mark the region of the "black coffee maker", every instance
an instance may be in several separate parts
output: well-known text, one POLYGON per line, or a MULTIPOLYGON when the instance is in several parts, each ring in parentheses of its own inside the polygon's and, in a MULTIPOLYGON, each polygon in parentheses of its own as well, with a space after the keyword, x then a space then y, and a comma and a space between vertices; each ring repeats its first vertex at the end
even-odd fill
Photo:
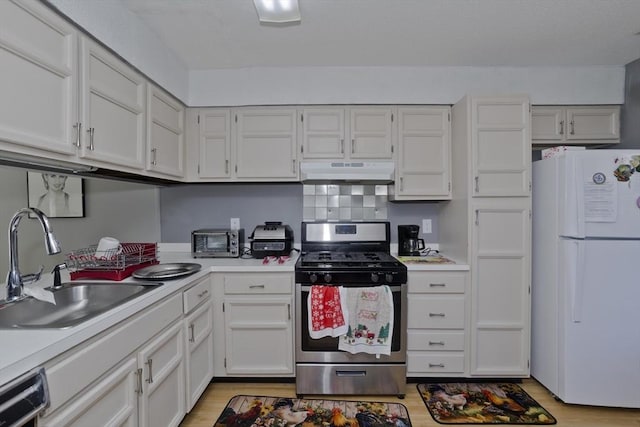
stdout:
POLYGON ((424 239, 418 238, 419 232, 419 225, 398 225, 398 255, 403 256, 419 256, 421 250, 425 249, 424 239))

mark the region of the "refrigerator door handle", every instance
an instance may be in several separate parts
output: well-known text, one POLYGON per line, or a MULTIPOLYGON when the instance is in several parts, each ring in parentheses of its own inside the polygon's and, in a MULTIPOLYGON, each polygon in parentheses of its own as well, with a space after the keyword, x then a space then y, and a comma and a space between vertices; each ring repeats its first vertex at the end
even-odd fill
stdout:
POLYGON ((575 181, 576 209, 577 218, 576 216, 577 236, 580 237, 585 237, 585 196, 584 192, 585 184, 583 180, 583 165, 581 159, 577 158, 574 158, 574 176, 575 181))
POLYGON ((582 319, 582 311, 584 286, 585 254, 585 241, 571 241, 571 245, 575 247, 575 251, 571 251, 570 256, 573 262, 571 264, 571 276, 569 281, 570 285, 571 299, 571 320, 575 323, 580 323, 582 319))

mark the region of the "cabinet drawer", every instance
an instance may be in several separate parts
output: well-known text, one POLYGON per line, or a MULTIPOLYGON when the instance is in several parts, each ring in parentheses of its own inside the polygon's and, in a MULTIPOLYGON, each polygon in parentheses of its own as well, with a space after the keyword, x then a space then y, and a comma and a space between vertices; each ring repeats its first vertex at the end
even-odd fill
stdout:
POLYGON ((224 276, 224 288, 225 294, 292 294, 293 290, 293 274, 234 274, 224 276))
POLYGON ((209 298, 211 293, 210 288, 210 281, 208 276, 206 278, 195 285, 188 289, 183 292, 183 309, 185 314, 189 313, 203 301, 209 298))
POLYGON ((408 293, 464 293, 467 274, 466 272, 441 272, 435 273, 430 272, 426 273, 410 273, 408 283, 408 293))
POLYGON ((449 351, 453 350, 458 351, 463 351, 464 347, 465 335, 463 331, 444 331, 440 332, 436 331, 409 329, 408 331, 407 350, 449 351))
POLYGON ((427 373, 431 374, 436 373, 464 373, 464 353, 460 352, 445 353, 443 352, 417 352, 409 351, 407 357, 407 369, 409 375, 414 374, 427 373))
POLYGON ((415 328, 444 329, 464 329, 465 308, 464 296, 460 295, 440 295, 436 296, 422 295, 413 295, 408 300, 408 328, 415 328))

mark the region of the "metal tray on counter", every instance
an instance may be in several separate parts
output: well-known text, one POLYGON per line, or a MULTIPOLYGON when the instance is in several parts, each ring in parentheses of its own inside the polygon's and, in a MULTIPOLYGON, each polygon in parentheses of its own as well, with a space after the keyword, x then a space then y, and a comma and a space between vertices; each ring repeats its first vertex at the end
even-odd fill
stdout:
POLYGON ((195 273, 201 269, 201 264, 195 263, 165 263, 163 264, 158 264, 142 268, 133 272, 132 276, 137 279, 152 280, 165 280, 183 277, 195 273))

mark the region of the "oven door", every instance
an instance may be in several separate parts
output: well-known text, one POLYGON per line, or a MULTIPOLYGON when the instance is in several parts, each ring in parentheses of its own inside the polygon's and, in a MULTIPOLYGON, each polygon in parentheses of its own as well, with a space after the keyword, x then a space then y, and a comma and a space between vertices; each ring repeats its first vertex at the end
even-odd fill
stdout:
MULTIPOLYGON (((362 353, 352 354, 338 349, 339 338, 333 337, 325 337, 318 339, 311 338, 308 327, 308 297, 311 287, 310 285, 296 284, 296 363, 406 363, 406 340, 407 322, 406 309, 407 293, 406 284, 389 286, 393 294, 394 314, 394 324, 392 338, 391 355, 377 355, 362 353)), ((363 284, 359 287, 377 286, 374 284, 363 284)))

